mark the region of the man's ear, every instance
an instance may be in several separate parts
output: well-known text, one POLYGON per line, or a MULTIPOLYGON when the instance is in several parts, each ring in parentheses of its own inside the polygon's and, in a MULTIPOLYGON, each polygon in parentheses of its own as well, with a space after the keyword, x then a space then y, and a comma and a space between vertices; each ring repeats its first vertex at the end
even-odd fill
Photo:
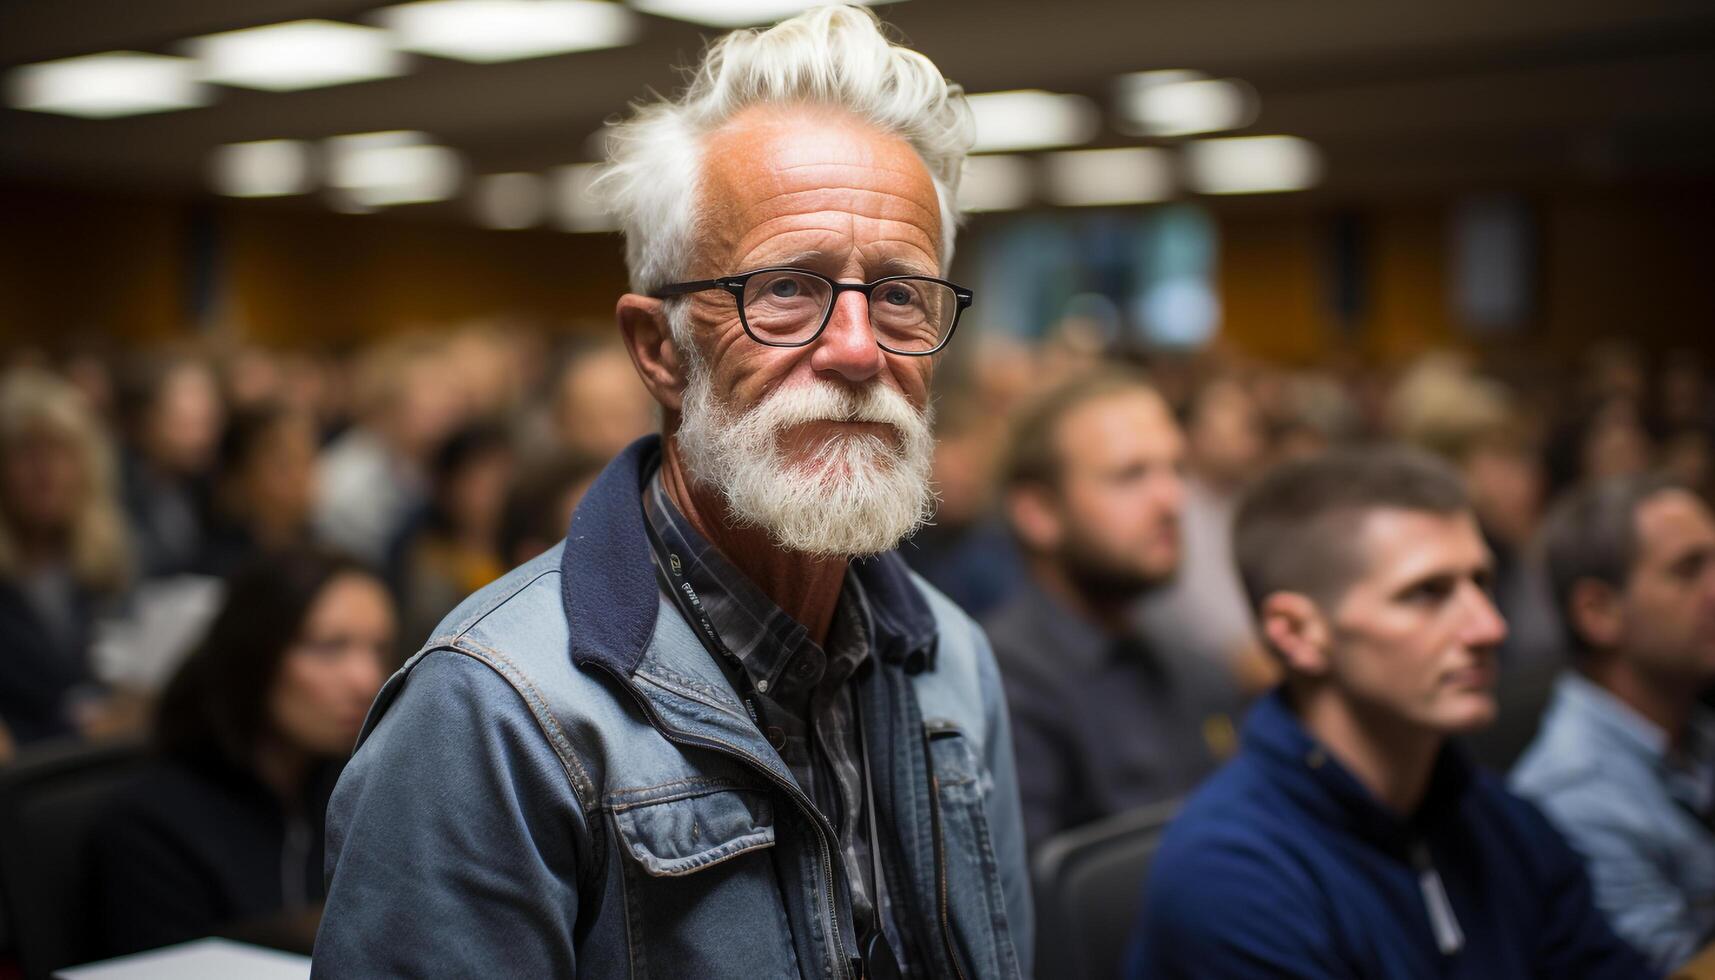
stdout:
POLYGON ((667 413, 676 415, 681 412, 683 391, 686 381, 684 364, 673 341, 664 302, 659 299, 628 293, 620 297, 616 309, 616 316, 624 344, 645 387, 667 413))
POLYGON ((1574 583, 1568 598, 1566 614, 1571 628, 1587 647, 1599 650, 1613 649, 1623 643, 1624 623, 1620 597, 1609 584, 1594 579, 1584 579, 1574 583))
POLYGON ((1063 521, 1048 488, 1037 484, 1022 484, 1007 491, 1005 505, 1008 521, 1028 550, 1034 553, 1053 553, 1059 548, 1064 535, 1063 521))
POLYGON ((1319 678, 1329 670, 1328 650, 1331 636, 1328 622, 1315 602, 1306 594, 1282 591, 1271 594, 1264 599, 1258 615, 1260 627, 1268 645, 1282 657, 1290 672, 1319 678))

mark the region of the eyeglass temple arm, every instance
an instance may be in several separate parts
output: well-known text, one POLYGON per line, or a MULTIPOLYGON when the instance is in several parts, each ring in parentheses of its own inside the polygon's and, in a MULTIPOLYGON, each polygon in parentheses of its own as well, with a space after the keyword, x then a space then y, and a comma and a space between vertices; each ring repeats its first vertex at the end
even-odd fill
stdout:
POLYGON ((700 280, 668 284, 651 291, 647 294, 652 298, 668 298, 711 289, 730 289, 729 281, 724 279, 700 280))

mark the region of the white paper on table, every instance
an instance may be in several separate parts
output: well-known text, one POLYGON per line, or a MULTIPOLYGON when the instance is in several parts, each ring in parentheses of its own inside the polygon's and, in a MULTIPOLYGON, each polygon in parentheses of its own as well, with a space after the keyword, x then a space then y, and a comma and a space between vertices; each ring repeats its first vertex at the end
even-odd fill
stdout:
POLYGON ((206 938, 164 948, 56 971, 53 975, 56 980, 234 980, 308 980, 312 961, 307 957, 218 938, 206 938))
POLYGON ((184 575, 147 581, 138 585, 122 616, 98 622, 92 650, 92 666, 96 676, 105 683, 146 691, 159 691, 191 650, 199 643, 221 605, 225 589, 220 578, 184 575))

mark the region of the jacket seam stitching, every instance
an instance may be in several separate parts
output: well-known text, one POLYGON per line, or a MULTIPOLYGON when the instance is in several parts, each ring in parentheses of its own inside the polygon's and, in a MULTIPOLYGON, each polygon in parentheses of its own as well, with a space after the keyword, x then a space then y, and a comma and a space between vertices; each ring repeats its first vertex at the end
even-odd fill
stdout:
POLYGON ((525 700, 535 721, 553 746, 574 789, 580 797, 580 803, 593 811, 601 802, 595 799, 594 783, 572 749, 563 729, 548 709, 544 698, 518 666, 503 653, 462 635, 447 648, 487 663, 512 685, 525 700), (490 657, 499 662, 499 666, 489 662, 490 657))

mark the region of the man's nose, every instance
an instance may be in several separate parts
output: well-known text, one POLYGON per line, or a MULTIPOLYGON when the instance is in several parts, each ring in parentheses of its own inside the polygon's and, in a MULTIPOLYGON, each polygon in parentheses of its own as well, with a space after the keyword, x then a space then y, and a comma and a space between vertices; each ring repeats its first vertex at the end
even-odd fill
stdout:
POLYGON ((1468 616, 1463 638, 1467 646, 1479 648, 1497 648, 1507 638, 1509 631, 1506 621, 1487 592, 1474 585, 1469 585, 1468 616))
POLYGON ((862 383, 878 375, 884 368, 885 362, 869 317, 868 301, 864 295, 855 291, 847 291, 837 296, 829 323, 812 348, 811 366, 815 371, 836 374, 849 383, 862 383))

